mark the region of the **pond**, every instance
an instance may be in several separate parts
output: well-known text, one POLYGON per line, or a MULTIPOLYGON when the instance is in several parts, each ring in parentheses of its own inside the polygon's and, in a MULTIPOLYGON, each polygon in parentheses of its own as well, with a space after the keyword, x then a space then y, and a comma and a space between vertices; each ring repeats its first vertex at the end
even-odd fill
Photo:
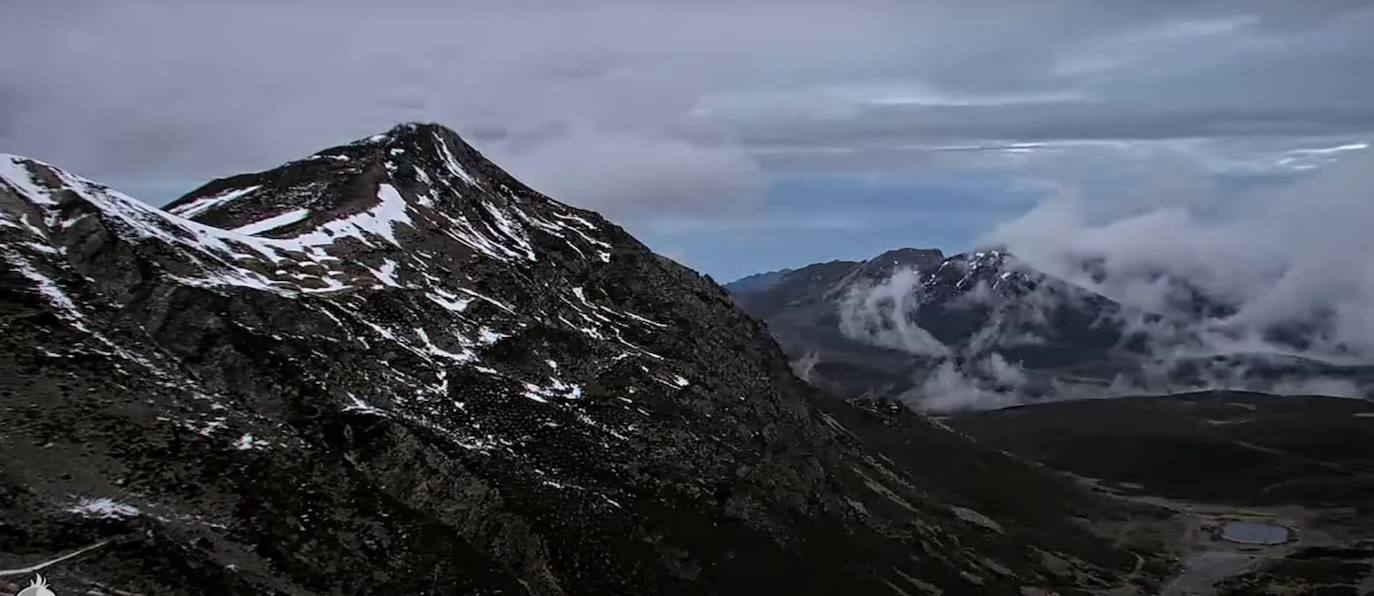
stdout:
POLYGON ((1275 545, 1284 543, 1289 540, 1289 530, 1281 526, 1270 524, 1254 522, 1237 521, 1230 522, 1223 526, 1221 537, 1225 540, 1237 543, 1259 545, 1275 545))

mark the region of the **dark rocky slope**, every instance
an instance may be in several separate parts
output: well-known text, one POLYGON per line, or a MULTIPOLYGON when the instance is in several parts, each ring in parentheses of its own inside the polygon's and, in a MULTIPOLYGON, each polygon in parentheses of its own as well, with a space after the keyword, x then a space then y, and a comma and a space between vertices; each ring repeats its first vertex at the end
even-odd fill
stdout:
POLYGON ((1167 561, 1155 546, 1100 538, 1088 528, 1126 514, 1122 508, 900 409, 857 407, 825 397, 793 377, 774 342, 710 281, 650 251, 604 218, 545 198, 507 175, 446 129, 431 125, 404 126, 264 172, 216 180, 161 211, 40 162, 0 155, 0 570, 19 570, 89 546, 90 550, 42 569, 62 592, 189 594, 728 594, 732 593, 895 594, 1150 593, 1167 561))
POLYGON ((946 422, 990 445, 1011 451, 1054 467, 1137 491, 1178 499, 1251 506, 1301 505, 1311 507, 1352 507, 1369 530, 1374 531, 1374 441, 1374 403, 1363 400, 1312 396, 1287 397, 1235 392, 1206 392, 1190 394, 1060 402, 957 415, 946 422))

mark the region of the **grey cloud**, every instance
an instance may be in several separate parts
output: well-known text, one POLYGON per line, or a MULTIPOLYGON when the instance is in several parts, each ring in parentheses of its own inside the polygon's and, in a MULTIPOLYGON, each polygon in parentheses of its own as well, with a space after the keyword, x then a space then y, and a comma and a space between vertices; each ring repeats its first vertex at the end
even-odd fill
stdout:
MULTIPOLYGON (((27 59, 0 64, 0 77, 21 90, 22 110, 6 111, 15 124, 0 150, 36 155, 92 176, 206 177, 268 166, 408 120, 436 120, 460 129, 503 164, 556 192, 573 192, 584 205, 633 211, 641 201, 649 208, 696 211, 713 202, 733 200, 734 191, 760 188, 756 166, 723 134, 697 130, 690 138, 671 129, 680 129, 710 67, 689 68, 706 40, 675 50, 688 39, 649 30, 653 15, 630 4, 605 12, 527 3, 502 12, 436 3, 413 4, 405 9, 349 3, 199 5, 125 2, 54 6, 26 5, 15 11, 26 25, 0 42, 0 51, 27 59), (666 168, 675 159, 685 166, 677 174, 666 168), (592 175, 616 167, 626 171, 618 175, 592 175), (660 47, 643 45, 657 36, 660 47)), ((688 123, 693 130, 710 124, 688 123)))
POLYGON ((919 304, 922 278, 920 273, 911 269, 898 269, 888 278, 877 283, 852 287, 838 306, 839 331, 848 338, 921 356, 942 357, 949 355, 951 350, 922 327, 913 315, 919 304))
MULTIPOLYGON (((1037 269, 1122 303, 1126 308, 1105 315, 1147 360, 1141 370, 1124 373, 1110 387, 1059 382, 1047 389, 1044 378, 980 355, 1019 343, 1035 343, 1036 337, 997 336, 998 326, 989 326, 955 351, 933 342, 909 313, 922 288, 906 273, 851 294, 839 307, 841 330, 851 338, 942 360, 913 376, 913 389, 902 396, 919 407, 940 410, 993 407, 1046 398, 1103 397, 1219 388, 1361 397, 1369 395, 1368 365, 1374 364, 1374 267, 1368 262, 1374 243, 1367 231, 1374 223, 1374 205, 1367 200, 1374 183, 1374 153, 1366 143, 1307 147, 1287 152, 1299 156, 1347 155, 1344 160, 1297 177, 1292 183, 1228 194, 1205 183, 1208 178, 1185 168, 1170 169, 1167 156, 1145 158, 1147 171, 1162 173, 1133 187, 1133 192, 1110 200, 1089 198, 1083 189, 1071 187, 988 235, 984 244, 1004 246, 1037 269)), ((1075 300, 1074 295, 1035 291, 1017 297, 1025 322, 1075 300)), ((980 303, 988 298, 977 285, 950 306, 980 303)))
POLYGON ((18 114, 23 107, 17 92, 13 89, 3 83, 0 83, 0 140, 10 134, 15 122, 15 115, 18 114))
POLYGON ((1349 135, 1374 129, 1374 82, 1355 73, 1374 72, 1373 11, 1366 2, 1332 1, 1315 8, 1293 2, 1228 0, 1109 3, 1071 0, 928 3, 889 1, 636 2, 612 0, 581 3, 521 1, 489 6, 417 1, 400 6, 344 1, 188 3, 149 1, 41 2, 6 7, 7 35, 0 39, 0 52, 23 59, 0 62, 0 76, 12 93, 0 97, 0 150, 34 155, 96 177, 199 178, 270 166, 410 119, 452 124, 509 168, 574 201, 622 213, 696 213, 726 208, 762 188, 771 174, 826 169, 917 169, 978 162, 976 153, 932 158, 903 147, 1078 140, 1241 138, 1349 135), (777 148, 809 153, 804 160, 764 153, 777 148), (628 173, 626 157, 645 168, 641 176, 628 173), (669 179, 668 164, 681 159, 687 165, 669 179))
POLYGON ((1012 106, 967 105, 934 107, 889 105, 858 107, 853 115, 844 118, 764 121, 757 119, 737 121, 743 138, 751 143, 771 147, 861 147, 874 145, 897 151, 909 142, 1012 139, 1024 141, 1103 140, 1152 140, 1215 137, 1292 135, 1297 136, 1332 135, 1374 130, 1374 106, 1323 106, 1313 105, 1277 108, 1162 106, 1121 102, 1074 101, 1051 103, 1035 102, 1012 106))
MULTIPOLYGON (((963 370, 951 361, 944 361, 927 374, 922 376, 917 386, 898 397, 904 401, 920 409, 941 412, 995 409, 1011 406, 1025 401, 1024 396, 1011 386, 999 386, 994 382, 985 381, 972 372, 963 370)), ((987 360, 972 364, 972 368, 995 370, 1019 380, 1020 374, 1013 365, 1009 365, 997 354, 987 360)))
POLYGON ((989 242, 1006 245, 1031 264, 1122 302, 1149 310, 1160 310, 1170 289, 1151 282, 1160 273, 1190 282, 1206 294, 1232 307, 1231 312, 1205 321, 1204 334, 1216 342, 1249 342, 1246 351, 1292 351, 1291 347, 1267 346, 1259 331, 1289 322, 1314 325, 1322 331, 1303 356, 1339 362, 1352 358, 1374 363, 1374 319, 1367 305, 1374 303, 1374 269, 1364 256, 1374 252, 1374 241, 1366 231, 1374 224, 1374 206, 1368 202, 1368 189, 1374 186, 1374 153, 1359 149, 1359 155, 1286 187, 1245 194, 1238 203, 1218 203, 1205 193, 1145 194, 1109 206, 1097 202, 1094 214, 1080 195, 1064 194, 992 232, 989 242), (1100 271, 1091 276, 1075 264, 1086 258, 1100 260, 1100 271))
POLYGON ((633 218, 664 211, 700 215, 702 211, 734 210, 760 194, 760 171, 742 152, 726 147, 704 147, 670 138, 649 138, 601 133, 575 132, 535 145, 529 152, 511 154, 512 173, 533 186, 554 196, 613 215, 633 218))

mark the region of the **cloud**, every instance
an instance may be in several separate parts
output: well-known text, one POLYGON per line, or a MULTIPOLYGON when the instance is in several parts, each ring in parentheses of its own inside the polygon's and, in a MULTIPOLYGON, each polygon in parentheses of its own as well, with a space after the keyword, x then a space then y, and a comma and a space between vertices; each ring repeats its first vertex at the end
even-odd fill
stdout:
MULTIPOLYGON (((1284 2, 1160 2, 1134 6, 1054 0, 1032 4, 1009 1, 953 5, 867 0, 841 5, 818 2, 684 3, 599 0, 582 5, 524 0, 491 7, 420 1, 393 7, 355 1, 241 2, 213 7, 146 0, 125 2, 26 3, 6 10, 11 30, 0 43, 6 55, 25 57, 0 64, 8 123, 0 123, 6 150, 33 153, 95 175, 149 173, 166 179, 268 167, 332 141, 355 138, 404 120, 437 120, 474 133, 487 150, 544 179, 575 175, 539 159, 575 137, 624 146, 603 156, 618 160, 631 151, 661 151, 665 161, 689 146, 733 172, 740 148, 790 147, 895 150, 900 146, 975 142, 1341 134, 1374 128, 1374 81, 1349 74, 1367 71, 1374 51, 1366 42, 1374 13, 1365 3, 1338 1, 1317 12, 1284 2), (1110 65, 1085 68, 1081 62, 1110 55, 1110 65)), ((615 163, 588 164, 609 171, 615 163)))
POLYGON ((1042 371, 1029 371, 994 352, 985 358, 960 362, 948 359, 937 361, 931 367, 914 372, 912 386, 895 397, 916 409, 938 413, 994 409, 1037 402, 1082 399, 1096 399, 1220 390, 1256 391, 1279 395, 1316 395, 1353 398, 1365 398, 1368 390, 1353 377, 1295 371, 1283 372, 1267 369, 1262 361, 1237 359, 1214 361, 1196 361, 1163 359, 1145 362, 1140 370, 1120 374, 1109 380, 1090 381, 1046 374, 1042 371))
MULTIPOLYGON (((1005 245, 1034 266, 1133 307, 1186 319, 1200 316, 1189 312, 1197 295, 1225 308, 1202 315, 1198 325, 1224 332, 1213 339, 1249 337, 1264 345, 1263 337, 1281 326, 1302 325, 1308 332, 1310 345, 1296 347, 1305 356, 1345 362, 1353 356, 1374 363, 1374 267, 1362 256, 1374 251, 1374 238, 1366 232, 1374 222, 1374 203, 1368 202, 1368 189, 1374 186, 1374 154, 1367 153, 1287 187, 1246 193, 1228 204, 1206 196, 1143 197, 1117 204, 1114 212, 1090 214, 1086 200, 1072 193, 1053 198, 1020 218, 1002 226, 989 235, 988 242, 1005 245)), ((1295 346, 1270 347, 1275 350, 1294 351, 1295 346)))
POLYGON ((1320 378, 1287 380, 1275 385, 1269 389, 1274 393, 1281 395, 1314 395, 1357 398, 1363 398, 1366 394, 1358 385, 1351 381, 1342 379, 1320 378))
POLYGON ((617 218, 671 213, 700 216, 726 210, 739 211, 750 202, 759 199, 764 188, 763 176, 756 164, 735 147, 699 145, 679 139, 579 132, 563 135, 534 146, 527 152, 513 154, 511 172, 523 181, 546 193, 577 205, 599 210, 617 218))
POLYGON ((922 379, 919 385, 903 394, 900 399, 920 409, 936 412, 951 412, 965 410, 982 410, 1006 407, 1021 403, 1025 400, 1012 388, 998 388, 967 374, 950 361, 944 361, 922 379))
POLYGON ((1252 15, 1237 15, 1220 18, 1168 21, 1134 31, 1090 40, 1081 47, 1063 57, 1056 63, 1055 73, 1066 76, 1088 75, 1123 68, 1170 52, 1197 51, 1200 47, 1215 43, 1216 39, 1251 28, 1260 20, 1252 15))
MULTIPOLYGON (((356 0, 246 1, 205 6, 164 0, 74 1, 7 5, 0 53, 17 59, 0 61, 0 151, 27 154, 130 189, 169 193, 172 183, 258 170, 413 119, 452 125, 498 163, 551 194, 625 220, 639 234, 678 220, 716 221, 781 219, 812 220, 869 200, 852 193, 869 177, 1005 180, 1005 185, 959 197, 989 207, 976 223, 960 222, 957 243, 966 244, 978 228, 1021 207, 1005 200, 1027 188, 1064 188, 1089 178, 1127 186, 1146 168, 1203 169, 1213 175, 1289 175, 1328 166, 1354 152, 1304 153, 1367 141, 1374 130, 1374 79, 1355 75, 1374 70, 1374 8, 1362 1, 1332 0, 1319 11, 1292 2, 1235 0, 1110 3, 1063 0, 950 3, 887 0, 719 2, 518 0, 490 5, 417 0, 395 5, 356 0), (830 206, 819 208, 759 200, 760 190, 785 179, 845 176, 851 183, 828 187, 830 206)), ((717 257, 694 265, 737 273, 751 265, 717 257)), ((779 234, 766 254, 795 253, 802 242, 779 234)), ((912 192, 908 202, 938 204, 944 194, 912 192)), ((684 249, 693 254, 711 254, 705 236, 684 249)))
MULTIPOLYGON (((203 178, 264 168, 410 120, 438 121, 455 127, 505 167, 568 199, 611 211, 697 211, 734 203, 762 186, 756 166, 723 129, 688 116, 719 63, 694 65, 693 58, 711 49, 707 40, 649 28, 661 15, 629 3, 609 3, 605 12, 550 3, 515 3, 501 10, 422 1, 399 7, 357 2, 235 3, 212 8, 152 1, 116 3, 30 4, 7 11, 9 23, 25 23, 0 41, 0 51, 26 59, 0 64, 0 102, 8 108, 0 125, 2 150, 35 155, 95 177, 172 179, 203 178)), ((712 24, 683 24, 698 32, 712 24)))
POLYGON ((1355 144, 1316 146, 1316 155, 1343 154, 1345 159, 1286 183, 1231 192, 1203 182, 1197 170, 1161 175, 1112 200, 1089 200, 1090 189, 1070 187, 987 235, 984 244, 1006 246, 1016 258, 1005 261, 1005 271, 1015 271, 1018 260, 1069 284, 1040 280, 1007 292, 983 283, 960 283, 956 292, 943 298, 942 321, 920 320, 915 314, 926 279, 909 271, 853 291, 838 306, 841 330, 850 338, 927 357, 929 365, 914 371, 913 386, 902 398, 928 409, 984 408, 1031 401, 1224 389, 1362 397, 1369 394, 1374 350, 1374 267, 1365 256, 1374 253, 1374 204, 1367 199, 1374 184, 1374 152, 1355 144), (1073 370, 1038 363, 1028 369, 1008 357, 1020 347, 1054 350, 1066 344, 1079 353, 1073 370), (956 341, 928 332, 973 308, 978 327, 956 341), (1108 332, 1115 345, 1091 347, 1092 329, 1108 332), (1081 329, 1061 315, 1067 311, 1093 321, 1081 329), (1100 294, 1122 306, 1097 307, 1092 298, 1100 294))
POLYGON ((920 356, 941 357, 948 355, 950 350, 922 327, 915 318, 916 308, 919 304, 922 276, 918 271, 911 269, 897 269, 890 277, 872 284, 861 284, 851 287, 839 304, 839 330, 846 337, 874 345, 900 350, 920 356))

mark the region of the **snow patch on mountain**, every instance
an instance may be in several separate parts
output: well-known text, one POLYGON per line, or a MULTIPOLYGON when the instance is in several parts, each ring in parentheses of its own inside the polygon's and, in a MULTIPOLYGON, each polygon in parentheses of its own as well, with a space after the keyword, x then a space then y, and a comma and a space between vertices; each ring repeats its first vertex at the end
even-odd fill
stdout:
POLYGON ((233 229, 237 234, 254 235, 272 230, 302 221, 310 215, 310 210, 302 208, 293 210, 250 224, 233 229))
POLYGON ((112 520, 117 519, 124 519, 140 515, 140 510, 136 507, 105 497, 97 498, 83 498, 66 510, 69 512, 87 518, 112 520))
POLYGON ((217 207, 258 190, 261 186, 255 185, 243 188, 226 190, 220 193, 199 199, 195 201, 171 208, 169 212, 180 216, 189 218, 209 209, 217 207))

